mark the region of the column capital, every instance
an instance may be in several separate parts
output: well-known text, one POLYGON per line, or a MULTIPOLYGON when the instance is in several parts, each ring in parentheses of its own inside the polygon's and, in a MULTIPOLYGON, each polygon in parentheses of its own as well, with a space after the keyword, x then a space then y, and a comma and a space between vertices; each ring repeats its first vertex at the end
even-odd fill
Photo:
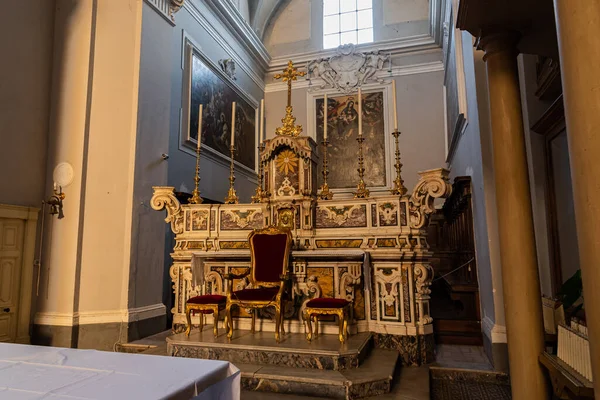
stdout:
POLYGON ((499 30, 489 31, 481 30, 476 40, 475 47, 479 50, 485 51, 485 54, 483 58, 484 61, 493 54, 504 52, 511 52, 516 56, 518 53, 516 46, 521 36, 519 32, 511 30, 505 30, 497 31, 499 30))

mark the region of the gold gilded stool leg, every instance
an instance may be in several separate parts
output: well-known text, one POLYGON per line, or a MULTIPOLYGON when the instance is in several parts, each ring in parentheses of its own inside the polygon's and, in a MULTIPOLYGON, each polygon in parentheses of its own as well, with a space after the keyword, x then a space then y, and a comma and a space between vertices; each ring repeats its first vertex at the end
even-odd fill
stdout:
POLYGON ((218 337, 218 327, 219 311, 219 307, 217 304, 213 310, 213 333, 215 338, 218 337))
POLYGON ((305 310, 304 315, 304 319, 307 325, 307 331, 306 336, 308 341, 311 341, 312 339, 312 325, 311 320, 312 316, 308 313, 305 310))
POLYGON ((338 314, 339 334, 339 341, 344 344, 344 336, 345 318, 345 314, 344 309, 340 310, 339 310, 337 314, 338 314))
POLYGON ((189 336, 192 327, 191 320, 191 308, 190 306, 186 306, 186 315, 187 325, 185 333, 187 337, 188 336, 189 336))

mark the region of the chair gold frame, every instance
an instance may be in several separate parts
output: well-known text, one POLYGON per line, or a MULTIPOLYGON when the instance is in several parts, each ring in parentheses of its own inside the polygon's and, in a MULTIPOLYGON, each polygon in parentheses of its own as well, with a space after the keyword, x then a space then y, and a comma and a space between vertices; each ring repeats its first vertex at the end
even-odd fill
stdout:
POLYGON ((270 226, 265 228, 252 231, 248 237, 251 255, 251 263, 249 272, 241 274, 226 274, 225 277, 229 282, 227 289, 226 316, 228 323, 228 332, 227 336, 230 340, 233 335, 233 321, 231 315, 231 308, 234 306, 251 309, 252 318, 251 325, 251 332, 255 333, 256 310, 262 308, 273 306, 275 309, 275 338, 278 343, 280 340, 280 332, 285 334, 282 321, 283 297, 286 289, 287 283, 290 279, 289 270, 289 261, 292 242, 291 230, 274 226, 270 226), (259 281, 256 277, 256 257, 254 244, 252 239, 257 235, 281 235, 286 234, 286 246, 278 282, 259 281), (278 286, 278 291, 275 297, 270 300, 240 300, 235 297, 233 289, 233 279, 239 279, 248 277, 253 290, 254 289, 273 288, 278 286))
POLYGON ((338 315, 339 331, 338 335, 340 343, 344 343, 348 335, 348 319, 352 305, 351 302, 342 307, 333 307, 329 308, 323 307, 306 307, 303 313, 303 318, 308 326, 307 334, 306 336, 308 341, 310 341, 318 336, 318 315, 338 315), (313 330, 311 320, 313 317, 315 322, 314 337, 313 334, 313 330))

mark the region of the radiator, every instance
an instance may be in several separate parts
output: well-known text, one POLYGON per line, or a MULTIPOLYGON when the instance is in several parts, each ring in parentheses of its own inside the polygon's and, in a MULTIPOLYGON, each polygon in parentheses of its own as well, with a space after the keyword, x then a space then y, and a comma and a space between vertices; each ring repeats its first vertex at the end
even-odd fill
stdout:
POLYGON ((558 324, 558 347, 557 356, 560 359, 592 383, 591 355, 590 357, 589 343, 587 331, 587 327, 572 320, 570 328, 562 324, 558 324))

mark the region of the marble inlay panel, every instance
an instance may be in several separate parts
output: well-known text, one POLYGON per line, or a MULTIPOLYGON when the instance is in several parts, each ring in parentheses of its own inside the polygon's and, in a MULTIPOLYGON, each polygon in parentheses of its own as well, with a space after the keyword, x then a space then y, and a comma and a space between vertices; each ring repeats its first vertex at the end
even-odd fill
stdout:
POLYGON ((317 278, 317 282, 321 289, 322 290, 321 297, 335 297, 334 278, 334 268, 328 267, 307 267, 307 276, 313 276, 317 278))
POLYGON ((400 207, 400 225, 403 226, 407 226, 407 203, 405 202, 401 202, 400 207))
POLYGON ((355 298, 354 299, 353 309, 354 315, 355 320, 366 320, 365 310, 364 287, 363 281, 360 286, 356 287, 354 293, 355 298))
POLYGON ((191 345, 175 344, 169 344, 169 352, 171 356, 189 358, 198 358, 216 360, 226 360, 234 363, 288 366, 286 367, 306 368, 328 370, 343 370, 349 368, 357 368, 359 364, 359 354, 345 355, 316 355, 287 352, 281 352, 254 350, 246 350, 231 348, 203 347, 191 345))
POLYGON ((435 347, 433 334, 413 336, 397 335, 378 333, 374 333, 375 346, 379 348, 392 349, 399 351, 402 359, 402 364, 408 366, 418 366, 433 362, 435 359, 434 351, 435 347))
POLYGON ((188 230, 193 231, 206 230, 208 225, 208 216, 209 214, 207 210, 193 210, 189 212, 189 221, 188 230))
POLYGON ((379 226, 398 226, 398 218, 397 205, 390 202, 379 204, 379 226))
POLYGON ((384 394, 389 393, 391 389, 391 379, 385 379, 381 380, 372 382, 366 382, 357 384, 353 384, 348 387, 348 399, 354 399, 376 396, 384 394))
POLYGON ((346 394, 347 388, 343 385, 328 385, 298 381, 261 378, 256 378, 242 377, 242 389, 246 390, 286 394, 293 394, 299 396, 317 396, 320 398, 347 399, 346 394))
POLYGON ((316 222, 317 228, 339 228, 362 227, 367 227, 367 216, 366 205, 342 205, 338 206, 318 206, 316 213, 316 222))
POLYGON ((259 229, 263 227, 263 215, 261 209, 250 209, 246 210, 221 210, 220 215, 220 230, 239 230, 244 229, 246 230, 259 229))

